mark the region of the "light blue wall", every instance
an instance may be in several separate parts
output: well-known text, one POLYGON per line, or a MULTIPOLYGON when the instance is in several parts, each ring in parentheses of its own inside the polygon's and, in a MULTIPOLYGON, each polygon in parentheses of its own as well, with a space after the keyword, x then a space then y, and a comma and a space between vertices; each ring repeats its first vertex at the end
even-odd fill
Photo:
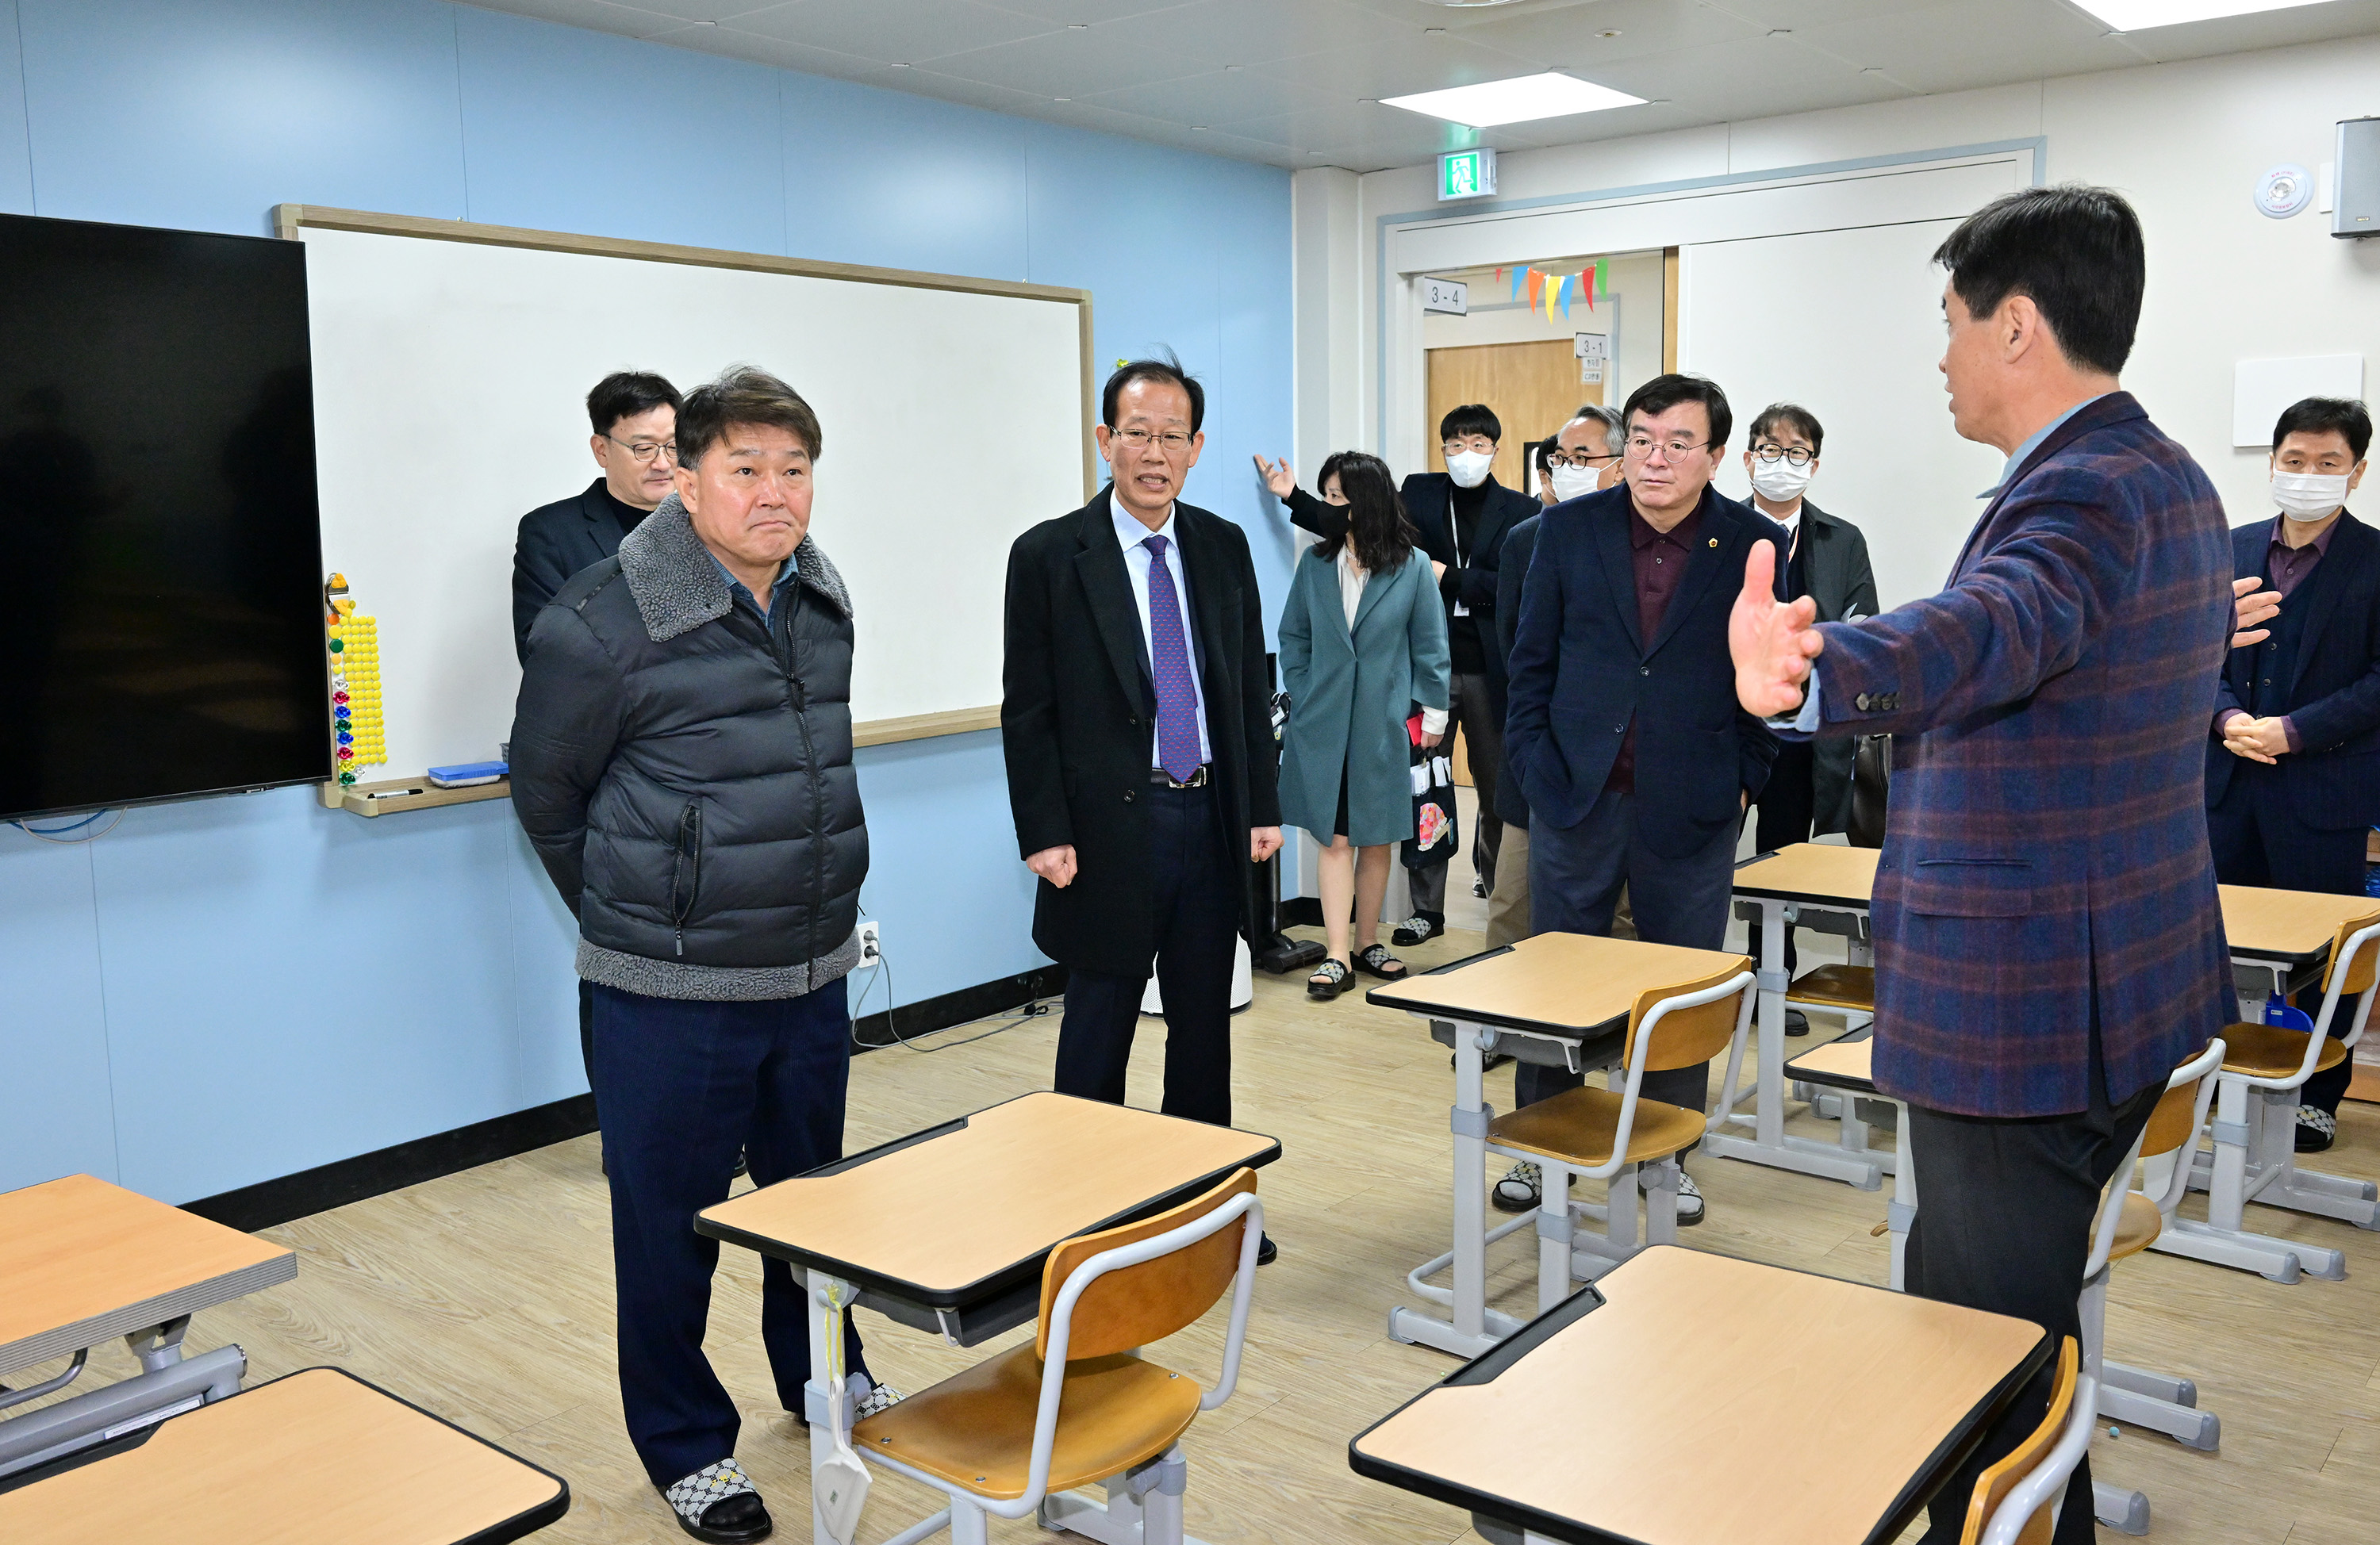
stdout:
MULTIPOLYGON (((307 202, 1082 286, 1095 292, 1096 360, 1171 345, 1208 384, 1210 443, 1187 496, 1248 527, 1271 616, 1290 569, 1286 528, 1252 477, 1250 453, 1285 453, 1291 431, 1290 210, 1285 173, 426 0, 0 0, 0 211, 264 235, 273 203, 307 202)), ((568 921, 502 803, 476 804, 367 820, 325 811, 304 790, 135 810, 91 847, 59 847, 0 827, 0 1189, 83 1169, 176 1202, 228 1189, 579 1092, 568 921)), ((875 865, 863 901, 883 924, 896 1004, 1031 970, 1028 877, 1015 859, 996 731, 862 751, 875 865)))

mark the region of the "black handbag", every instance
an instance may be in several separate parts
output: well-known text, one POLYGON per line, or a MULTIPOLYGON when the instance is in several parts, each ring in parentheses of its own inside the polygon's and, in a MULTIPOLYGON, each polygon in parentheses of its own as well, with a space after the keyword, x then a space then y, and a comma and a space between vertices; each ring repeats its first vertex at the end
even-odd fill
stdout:
POLYGON ((1403 865, 1415 871, 1448 862, 1459 849, 1457 809, 1448 742, 1442 739, 1436 746, 1425 747, 1420 743, 1421 719, 1418 714, 1407 720, 1415 836, 1402 844, 1403 865))
POLYGON ((1855 744, 1850 815, 1846 835, 1851 846, 1873 849, 1881 848, 1885 837, 1891 772, 1892 738, 1889 734, 1857 737, 1855 744))

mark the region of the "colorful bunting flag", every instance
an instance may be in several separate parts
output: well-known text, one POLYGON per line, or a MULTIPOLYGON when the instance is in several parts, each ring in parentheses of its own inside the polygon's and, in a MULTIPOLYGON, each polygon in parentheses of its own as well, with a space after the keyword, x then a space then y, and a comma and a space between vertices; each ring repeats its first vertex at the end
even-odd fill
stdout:
POLYGON ((1547 276, 1532 267, 1526 272, 1526 287, 1529 308, 1534 311, 1539 308, 1541 292, 1547 276))

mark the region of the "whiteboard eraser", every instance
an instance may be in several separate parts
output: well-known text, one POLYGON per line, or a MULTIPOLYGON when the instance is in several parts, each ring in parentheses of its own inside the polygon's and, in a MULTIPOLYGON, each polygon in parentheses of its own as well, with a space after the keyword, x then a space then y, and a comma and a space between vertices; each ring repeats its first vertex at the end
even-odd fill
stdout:
POLYGON ((503 779, 507 773, 507 764, 500 760, 429 768, 427 775, 430 782, 437 787, 447 788, 464 787, 492 783, 503 779))

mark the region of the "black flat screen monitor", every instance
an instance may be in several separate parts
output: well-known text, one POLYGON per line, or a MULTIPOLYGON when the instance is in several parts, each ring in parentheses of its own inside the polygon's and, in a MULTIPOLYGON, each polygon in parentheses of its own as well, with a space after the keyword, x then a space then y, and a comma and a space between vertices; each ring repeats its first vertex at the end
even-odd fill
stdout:
POLYGON ((0 215, 0 819, 322 780, 330 772, 329 730, 304 250, 299 242, 0 215))

